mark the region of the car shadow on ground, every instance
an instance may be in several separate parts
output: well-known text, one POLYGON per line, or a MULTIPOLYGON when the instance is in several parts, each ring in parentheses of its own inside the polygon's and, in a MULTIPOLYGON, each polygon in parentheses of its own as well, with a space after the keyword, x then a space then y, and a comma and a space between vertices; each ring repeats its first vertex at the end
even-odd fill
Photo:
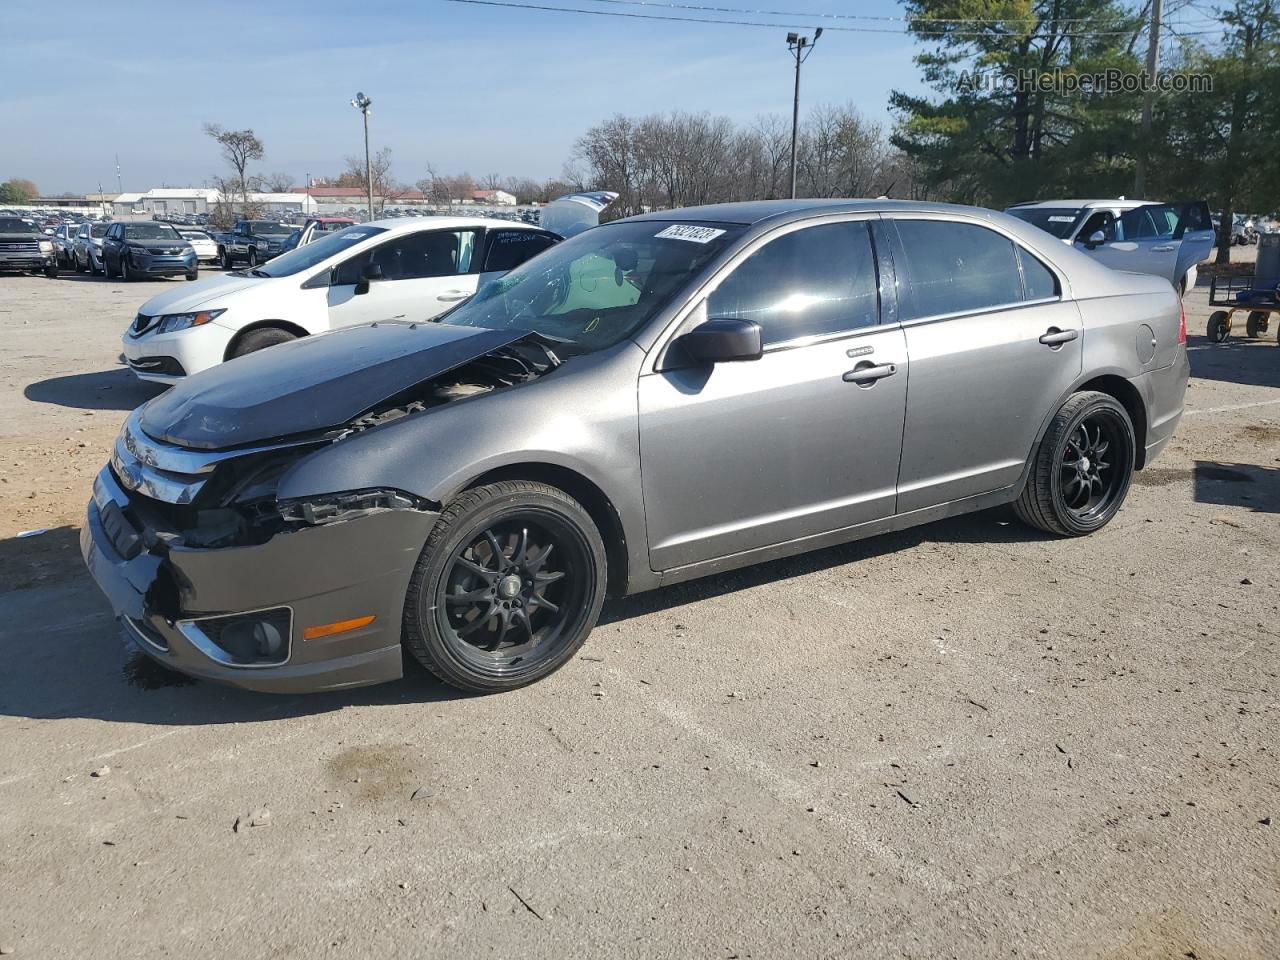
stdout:
POLYGON ((608 602, 599 621, 603 625, 743 590, 783 581, 914 547, 924 543, 1005 543, 1049 540, 1055 538, 1020 523, 1011 507, 1002 507, 919 526, 904 531, 881 535, 674 585, 608 602))
MULTIPOLYGON (((1268 513, 1280 513, 1280 468, 1251 464, 1196 461, 1193 472, 1194 484, 1194 498, 1197 502, 1242 507, 1253 512, 1268 513)), ((1257 425, 1259 440, 1275 443, 1280 440, 1280 427, 1257 425)))
MULTIPOLYGON (((117 722, 184 726, 268 721, 330 712, 353 706, 414 705, 470 697, 441 683, 407 657, 404 679, 376 686, 322 694, 280 695, 253 693, 180 676, 153 662, 124 639, 106 603, 80 565, 77 529, 67 525, 35 538, 0 540, 0 582, 30 587, 0 594, 0 653, 6 668, 0 675, 0 716, 36 719, 83 718, 117 722)), ((731 592, 789 579, 928 542, 1009 542, 1044 539, 1044 535, 1020 525, 1008 510, 993 510, 664 588, 606 604, 600 623, 609 624, 731 592)))
POLYGON ((55 377, 29 384, 24 390, 24 396, 30 401, 80 409, 129 411, 168 389, 162 385, 140 380, 126 367, 111 370, 55 377))
POLYGON ((1270 329, 1264 336, 1252 341, 1243 335, 1243 316, 1237 317, 1230 340, 1220 344, 1202 336, 1188 337, 1192 375, 1200 379, 1268 387, 1280 387, 1280 349, 1276 342, 1277 328, 1280 328, 1280 314, 1272 322, 1270 329))

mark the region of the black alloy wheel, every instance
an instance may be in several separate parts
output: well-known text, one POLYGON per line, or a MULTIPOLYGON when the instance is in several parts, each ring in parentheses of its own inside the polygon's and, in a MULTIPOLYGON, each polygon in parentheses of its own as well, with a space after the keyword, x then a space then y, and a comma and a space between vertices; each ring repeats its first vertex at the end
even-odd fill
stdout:
POLYGON ((511 689, 540 679, 567 662, 582 644, 599 615, 605 584, 604 548, 597 529, 584 509, 561 490, 529 481, 505 481, 467 491, 444 511, 420 558, 406 599, 405 642, 414 656, 441 679, 464 689, 483 692, 511 689))
POLYGON ((1081 392, 1070 397, 1054 417, 1033 458, 1026 484, 1014 507, 1022 521, 1047 532, 1069 536, 1082 536, 1100 529, 1117 513, 1127 495, 1136 463, 1137 442, 1128 410, 1110 395, 1097 392, 1081 392))

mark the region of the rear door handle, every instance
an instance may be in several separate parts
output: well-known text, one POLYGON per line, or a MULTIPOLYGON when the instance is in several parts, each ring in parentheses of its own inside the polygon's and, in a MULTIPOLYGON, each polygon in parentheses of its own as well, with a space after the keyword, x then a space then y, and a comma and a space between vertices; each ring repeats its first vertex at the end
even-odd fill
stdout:
POLYGON ((1170 252, 1177 249, 1177 245, 1173 244, 1164 244, 1155 246, 1150 249, 1154 252, 1170 252))
POLYGON ((452 290, 454 291, 447 291, 439 295, 437 299, 442 302, 456 302, 467 298, 470 294, 465 291, 452 290))
POLYGON ((1048 331, 1039 337, 1039 343, 1052 347, 1057 347, 1063 344, 1077 339, 1079 335, 1078 331, 1074 329, 1063 330, 1055 327, 1050 327, 1048 331))
POLYGON ((894 375, 897 371, 897 364, 890 363, 875 365, 869 362, 857 365, 853 370, 845 372, 842 377, 843 381, 855 383, 860 386, 869 386, 876 381, 894 375))

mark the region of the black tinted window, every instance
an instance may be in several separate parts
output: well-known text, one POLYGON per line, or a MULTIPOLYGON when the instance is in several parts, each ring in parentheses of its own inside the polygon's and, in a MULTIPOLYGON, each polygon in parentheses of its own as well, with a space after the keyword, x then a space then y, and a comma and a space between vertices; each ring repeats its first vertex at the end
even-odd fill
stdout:
POLYGON ((753 320, 762 326, 765 345, 861 328, 878 323, 878 298, 875 266, 868 226, 864 221, 820 225, 794 231, 767 243, 736 268, 708 299, 707 312, 709 318, 737 318, 753 320))
POLYGON ((482 272, 501 271, 509 271, 557 242, 550 236, 526 230, 499 230, 491 232, 487 254, 482 268, 482 272))
POLYGON ((908 267, 909 291, 901 310, 903 319, 972 311, 1023 300, 1022 285, 1013 242, 993 231, 976 225, 948 221, 903 219, 896 221, 908 267))
POLYGON ((1049 268, 1025 250, 1018 248, 1018 255, 1021 261, 1025 286, 1026 300, 1033 300, 1049 299, 1058 296, 1058 289, 1056 277, 1049 268))

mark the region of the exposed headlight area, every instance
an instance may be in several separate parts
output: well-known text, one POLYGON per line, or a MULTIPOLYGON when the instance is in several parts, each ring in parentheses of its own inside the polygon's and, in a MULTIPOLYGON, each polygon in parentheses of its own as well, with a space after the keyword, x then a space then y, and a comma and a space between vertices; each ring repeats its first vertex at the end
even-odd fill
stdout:
POLYGON ((163 315, 156 318, 155 333, 169 333, 200 326, 212 322, 225 313, 225 308, 212 310, 186 313, 163 315))
POLYGON ((312 526, 349 520, 364 516, 376 511, 402 509, 423 509, 429 506, 426 502, 410 494, 395 489, 373 489, 332 494, 306 499, 279 502, 279 515, 288 526, 312 526))

